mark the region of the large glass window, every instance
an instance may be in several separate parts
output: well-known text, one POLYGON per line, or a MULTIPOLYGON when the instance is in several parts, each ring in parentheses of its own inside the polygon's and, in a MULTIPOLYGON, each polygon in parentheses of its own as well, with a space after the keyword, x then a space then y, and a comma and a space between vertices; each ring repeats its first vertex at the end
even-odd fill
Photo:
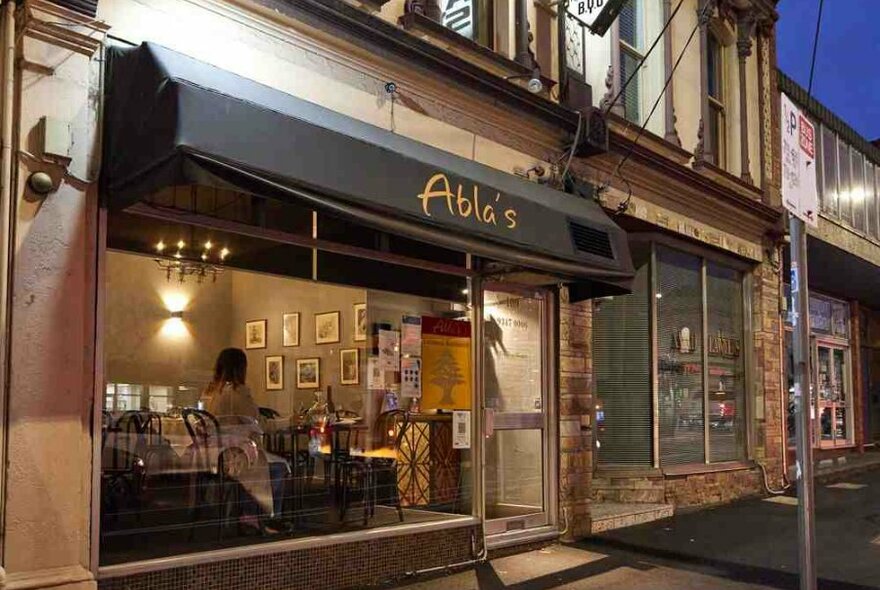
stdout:
POLYGON ((743 346, 743 335, 742 278, 740 272, 712 263, 707 264, 708 342, 707 354, 708 360, 709 438, 710 462, 735 460, 742 458, 745 441, 746 426, 745 417, 745 380, 743 346))
POLYGON ((374 527, 447 520, 472 512, 472 329, 464 276, 429 270, 442 263, 454 267, 461 257, 431 246, 362 234, 356 226, 244 196, 237 200, 215 195, 203 203, 194 195, 180 202, 200 213, 216 213, 258 229, 276 225, 329 239, 340 233, 349 244, 344 252, 380 245, 382 252, 424 253, 422 270, 377 262, 290 245, 236 233, 111 212, 105 270, 106 286, 101 481, 101 565, 105 565, 273 540, 360 530, 374 527))
POLYGON ((708 75, 708 96, 710 116, 709 123, 716 165, 723 168, 727 166, 727 136, 725 103, 726 99, 724 83, 724 47, 714 32, 710 31, 708 37, 707 59, 708 75))
POLYGON ((866 166, 865 189, 866 212, 867 218, 866 224, 867 226, 867 232, 871 237, 878 238, 878 223, 878 207, 875 190, 875 167, 868 162, 866 166))
POLYGON ((731 267, 665 246, 635 243, 632 250, 637 272, 633 294, 593 302, 593 368, 597 394, 598 464, 604 465, 651 466, 657 454, 661 466, 668 466, 741 460, 745 457, 747 424, 745 356, 744 275, 731 267), (656 362, 651 356, 652 333, 656 333, 656 362), (652 421, 654 394, 659 411, 656 424, 652 421), (659 445, 655 454, 652 440, 655 428, 659 445))
POLYGON ((648 466, 652 465, 652 395, 650 329, 650 252, 643 247, 633 247, 632 252, 637 271, 632 294, 597 300, 593 307, 593 362, 598 402, 596 406, 596 419, 599 463, 621 465, 648 466))
POLYGON ((655 295, 658 321, 657 334, 660 457, 662 465, 704 462, 704 420, 703 345, 702 262, 701 258, 658 246, 657 253, 657 290, 655 295))
POLYGON ((867 201, 865 184, 864 163, 864 157, 858 152, 852 149, 851 156, 852 168, 851 189, 850 193, 851 197, 853 216, 853 225, 855 229, 864 232, 866 231, 866 205, 867 201))
POLYGON ((823 201, 824 210, 836 216, 839 212, 838 185, 838 164, 837 160, 838 154, 836 137, 832 130, 822 126, 822 184, 821 188, 823 201))
MULTIPOLYGON (((620 84, 622 88, 632 74, 637 71, 640 62, 644 57, 644 33, 643 29, 644 15, 644 0, 630 0, 624 4, 618 18, 620 46, 620 84)), ((636 124, 641 123, 642 119, 641 106, 641 86, 640 74, 636 74, 626 87, 623 96, 625 117, 636 124)))
POLYGON ((838 162, 839 182, 838 189, 839 211, 840 218, 848 223, 852 224, 853 220, 852 207, 852 196, 850 152, 849 147, 842 139, 838 139, 838 162))

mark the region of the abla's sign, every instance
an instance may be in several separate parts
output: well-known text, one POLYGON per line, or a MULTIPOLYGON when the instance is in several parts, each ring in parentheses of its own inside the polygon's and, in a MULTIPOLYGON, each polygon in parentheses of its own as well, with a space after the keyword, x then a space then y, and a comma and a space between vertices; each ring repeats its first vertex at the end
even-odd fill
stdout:
POLYGON ((474 219, 486 225, 499 226, 512 230, 518 226, 518 212, 511 206, 503 206, 502 201, 502 196, 500 192, 496 192, 494 197, 481 200, 479 186, 475 184, 471 186, 470 197, 465 193, 463 184, 459 183, 455 192, 453 192, 449 180, 444 173, 436 173, 428 180, 422 193, 417 194, 422 203, 422 210, 425 216, 433 217, 432 211, 437 212, 438 206, 432 206, 432 201, 437 200, 445 201, 446 209, 450 216, 468 219, 474 219))

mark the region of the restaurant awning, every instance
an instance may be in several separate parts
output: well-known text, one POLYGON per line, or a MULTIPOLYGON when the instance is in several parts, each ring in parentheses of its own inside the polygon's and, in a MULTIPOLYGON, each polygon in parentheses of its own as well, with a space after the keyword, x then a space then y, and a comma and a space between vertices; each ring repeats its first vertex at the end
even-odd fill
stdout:
POLYGON ((352 218, 372 227, 559 277, 571 285, 573 300, 628 292, 634 274, 625 232, 614 223, 595 202, 530 182, 341 114, 168 49, 147 42, 136 48, 112 47, 108 53, 102 193, 106 206, 119 211, 168 186, 195 184, 232 188, 257 195, 309 204, 316 209, 352 218))

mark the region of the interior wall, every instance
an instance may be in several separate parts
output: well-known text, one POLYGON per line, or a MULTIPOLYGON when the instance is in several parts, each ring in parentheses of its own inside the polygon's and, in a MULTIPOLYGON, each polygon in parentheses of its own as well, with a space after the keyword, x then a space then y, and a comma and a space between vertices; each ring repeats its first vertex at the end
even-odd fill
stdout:
POLYGON ((216 283, 208 282, 199 285, 193 278, 181 283, 173 278, 170 282, 150 257, 111 251, 106 256, 105 360, 106 382, 179 386, 187 385, 201 389, 210 380, 218 347, 231 341, 232 286, 234 273, 229 271, 218 276, 216 283), (183 311, 183 321, 170 318, 171 311, 183 311))
POLYGON ((365 290, 246 272, 237 272, 233 274, 232 293, 232 330, 229 345, 245 348, 245 324, 249 320, 267 319, 266 348, 246 350, 249 363, 247 382, 258 405, 274 408, 284 416, 311 405, 315 388, 296 389, 296 359, 320 358, 320 388, 326 398, 327 386, 332 387, 332 397, 336 407, 361 412, 364 406, 363 393, 366 389, 364 342, 354 342, 354 305, 367 302, 365 290), (340 342, 332 344, 315 344, 315 314, 340 311, 340 342), (339 350, 359 348, 360 385, 340 385, 339 350), (295 347, 282 347, 282 314, 300 312, 300 345, 295 347), (266 389, 266 356, 283 356, 283 389, 270 391, 266 389))

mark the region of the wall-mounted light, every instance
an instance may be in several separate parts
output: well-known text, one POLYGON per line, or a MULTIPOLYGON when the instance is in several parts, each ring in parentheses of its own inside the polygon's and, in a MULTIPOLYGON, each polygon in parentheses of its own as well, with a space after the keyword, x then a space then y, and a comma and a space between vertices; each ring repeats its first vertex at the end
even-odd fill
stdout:
POLYGON ((182 320, 183 318, 183 310, 176 310, 170 312, 170 316, 168 316, 172 319, 177 319, 182 320))

